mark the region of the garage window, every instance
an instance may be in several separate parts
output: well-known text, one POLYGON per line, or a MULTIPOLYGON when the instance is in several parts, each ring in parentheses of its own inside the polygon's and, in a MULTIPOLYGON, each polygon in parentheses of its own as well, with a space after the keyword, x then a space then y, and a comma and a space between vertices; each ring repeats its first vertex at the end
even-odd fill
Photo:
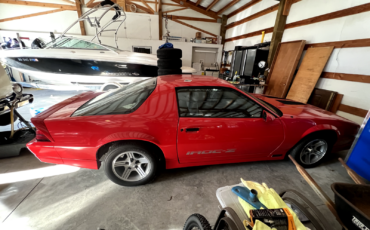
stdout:
POLYGON ((180 117, 208 117, 231 118, 233 117, 238 118, 257 118, 261 117, 262 111, 262 107, 246 96, 233 89, 218 87, 190 88, 176 88, 177 94, 178 106, 180 117))

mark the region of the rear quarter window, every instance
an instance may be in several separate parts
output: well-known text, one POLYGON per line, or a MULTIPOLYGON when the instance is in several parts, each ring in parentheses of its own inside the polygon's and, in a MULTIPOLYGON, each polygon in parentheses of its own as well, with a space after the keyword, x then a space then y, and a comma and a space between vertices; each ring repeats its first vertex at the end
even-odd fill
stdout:
POLYGON ((145 101, 154 90, 156 86, 157 78, 151 78, 149 79, 131 84, 125 87, 110 91, 100 95, 94 98, 83 105, 79 108, 73 113, 72 117, 81 116, 101 115, 116 114, 128 114, 133 112, 139 108, 145 101))

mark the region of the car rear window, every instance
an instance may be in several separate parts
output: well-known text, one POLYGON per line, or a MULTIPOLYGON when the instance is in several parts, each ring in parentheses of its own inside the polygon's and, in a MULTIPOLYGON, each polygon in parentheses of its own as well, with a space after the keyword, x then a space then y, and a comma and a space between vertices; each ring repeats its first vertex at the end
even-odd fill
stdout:
POLYGON ((134 112, 149 96, 154 90, 156 86, 157 78, 151 78, 146 80, 140 81, 129 85, 125 87, 110 91, 100 95, 92 99, 83 105, 74 112, 72 116, 86 116, 97 115, 120 114, 126 114, 134 112))

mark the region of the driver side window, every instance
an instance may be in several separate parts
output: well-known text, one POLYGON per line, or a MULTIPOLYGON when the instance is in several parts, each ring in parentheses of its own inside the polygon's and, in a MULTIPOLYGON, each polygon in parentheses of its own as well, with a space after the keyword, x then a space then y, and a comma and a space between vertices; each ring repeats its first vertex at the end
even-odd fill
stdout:
POLYGON ((263 110, 261 106, 246 96, 231 88, 215 87, 193 87, 189 88, 177 88, 176 90, 180 117, 206 117, 229 118, 260 118, 263 110))

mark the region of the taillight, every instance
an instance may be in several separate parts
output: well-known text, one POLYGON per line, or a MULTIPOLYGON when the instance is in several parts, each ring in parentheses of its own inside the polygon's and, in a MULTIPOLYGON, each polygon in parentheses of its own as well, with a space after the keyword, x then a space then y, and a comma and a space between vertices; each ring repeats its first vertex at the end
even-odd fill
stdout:
POLYGON ((39 141, 50 142, 50 141, 41 131, 37 130, 36 131, 36 140, 39 141))

